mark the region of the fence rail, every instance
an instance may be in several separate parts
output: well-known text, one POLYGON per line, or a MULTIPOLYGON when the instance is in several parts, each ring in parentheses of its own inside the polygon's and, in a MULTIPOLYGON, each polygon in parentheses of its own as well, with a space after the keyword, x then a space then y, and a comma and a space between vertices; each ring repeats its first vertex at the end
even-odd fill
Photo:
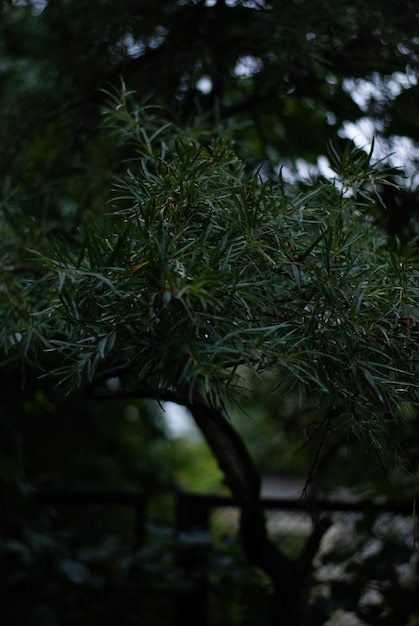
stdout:
MULTIPOLYGON (((146 530, 148 497, 143 493, 131 491, 110 493, 98 492, 55 492, 34 495, 34 504, 42 506, 87 506, 91 505, 133 507, 134 519, 132 533, 134 537, 133 549, 140 547, 146 540, 146 530)), ((174 516, 174 532, 179 535, 197 530, 210 532, 211 514, 218 509, 239 507, 238 502, 231 497, 206 494, 182 493, 175 493, 174 516)), ((386 513, 407 516, 416 516, 414 502, 392 502, 381 500, 366 501, 347 499, 330 498, 321 500, 315 503, 316 515, 327 512, 362 513, 370 512, 378 515, 386 513)), ((205 573, 196 579, 196 586, 187 594, 174 594, 173 600, 172 621, 173 625, 182 624, 198 624, 206 626, 208 587, 205 573)), ((313 511, 308 502, 301 498, 278 497, 262 498, 262 504, 266 511, 271 510, 306 513, 309 519, 313 511)), ((205 557, 191 546, 181 550, 177 556, 177 566, 187 574, 198 571, 205 572, 205 557)))
MULTIPOLYGON (((34 495, 34 502, 41 505, 68 504, 103 504, 129 506, 141 509, 146 506, 147 497, 144 493, 135 491, 117 492, 58 492, 38 493, 34 495)), ((332 498, 325 498, 316 502, 316 510, 334 512, 366 512, 389 513, 405 515, 415 514, 414 498, 408 502, 395 502, 382 499, 368 500, 363 500, 332 498)), ((239 507, 238 501, 231 497, 208 494, 202 494, 183 492, 176 492, 177 501, 187 501, 201 508, 234 507, 239 507)), ((278 497, 261 497, 262 505, 267 509, 296 510, 310 513, 310 504, 302 498, 278 497)))

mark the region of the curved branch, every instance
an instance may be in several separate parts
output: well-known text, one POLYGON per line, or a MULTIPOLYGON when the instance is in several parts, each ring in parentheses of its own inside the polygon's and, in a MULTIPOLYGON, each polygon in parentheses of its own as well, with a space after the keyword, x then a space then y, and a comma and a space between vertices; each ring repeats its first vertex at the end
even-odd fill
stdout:
POLYGON ((329 522, 316 519, 312 531, 298 559, 294 561, 290 559, 269 539, 260 494, 261 481, 260 476, 243 441, 231 423, 220 410, 210 405, 199 392, 188 393, 187 390, 153 388, 112 390, 99 388, 99 384, 107 379, 102 376, 103 380, 97 380, 89 386, 88 391, 93 397, 104 399, 109 398, 128 398, 151 399, 160 402, 169 401, 182 405, 188 409, 210 448, 241 510, 240 523, 240 532, 243 549, 251 564, 261 569, 272 580, 274 591, 272 602, 272 623, 282 623, 287 626, 298 624, 298 606, 304 578, 310 570, 322 537, 329 526, 329 522))
POLYGON ((296 573, 293 563, 272 543, 268 537, 263 507, 260 498, 260 492, 261 482, 259 473, 243 441, 229 421, 215 409, 209 406, 197 393, 188 407, 197 425, 204 436, 225 476, 234 496, 241 508, 240 531, 244 550, 251 563, 265 571, 273 579, 281 579, 285 576, 293 578, 296 573))

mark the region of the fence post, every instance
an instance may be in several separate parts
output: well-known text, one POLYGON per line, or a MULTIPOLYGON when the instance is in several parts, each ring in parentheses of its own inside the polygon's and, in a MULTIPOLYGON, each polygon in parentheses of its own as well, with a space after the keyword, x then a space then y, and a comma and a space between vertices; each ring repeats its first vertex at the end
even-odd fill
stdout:
POLYGON ((144 494, 140 494, 136 500, 134 507, 133 549, 135 550, 141 548, 145 542, 146 532, 146 518, 147 498, 144 494))
MULTIPOLYGON (((181 546, 178 552, 177 559, 177 565, 187 578, 193 580, 193 587, 187 590, 175 592, 173 604, 173 626, 197 626, 204 626, 207 622, 207 584, 205 567, 206 563, 206 557, 199 545, 181 546)), ((205 498, 194 494, 186 494, 178 493, 176 503, 176 531, 178 536, 195 531, 207 532, 209 528, 209 518, 210 506, 205 498)))

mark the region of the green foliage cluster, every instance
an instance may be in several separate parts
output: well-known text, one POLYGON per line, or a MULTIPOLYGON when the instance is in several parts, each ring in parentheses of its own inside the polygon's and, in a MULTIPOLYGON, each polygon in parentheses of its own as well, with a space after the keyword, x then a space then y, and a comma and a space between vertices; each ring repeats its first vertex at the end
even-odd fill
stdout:
MULTIPOLYGON (((3 122, 0 131, 0 143, 8 148, 0 156, 2 189, 10 215, 15 215, 21 224, 31 215, 47 227, 73 234, 85 209, 99 212, 108 192, 111 172, 123 159, 109 136, 104 136, 98 127, 98 114, 104 102, 103 92, 123 77, 128 86, 177 115, 182 126, 195 124, 197 112, 205 116, 209 125, 233 125, 235 139, 239 139, 249 160, 274 170, 279 162, 291 165, 300 158, 315 164, 327 141, 343 134, 345 124, 362 120, 372 123, 375 135, 393 152, 408 137, 410 142, 403 167, 410 171, 417 169, 418 122, 416 113, 418 52, 416 3, 412 0, 400 4, 394 0, 368 2, 340 0, 332 3, 321 0, 284 2, 203 1, 142 0, 140 8, 136 0, 124 0, 115 7, 110 1, 94 0, 88 6, 78 0, 52 2, 33 0, 15 2, 11 0, 0 4, 1 111, 3 122), (355 95, 366 94, 361 103, 355 95)), ((412 233, 415 211, 417 181, 411 181, 407 193, 394 193, 385 219, 390 219, 392 230, 412 233)))
MULTIPOLYGON (((7 624, 25 626, 35 624, 72 626, 81 623, 98 624, 130 624, 143 623, 149 626, 163 626, 170 623, 171 607, 174 593, 183 602, 188 602, 188 596, 205 574, 207 581, 207 619, 209 624, 249 626, 257 619, 263 625, 270 623, 266 607, 266 593, 270 585, 269 580, 258 572, 249 568, 237 539, 226 526, 214 527, 211 534, 199 530, 176 536, 166 524, 150 524, 146 543, 133 551, 122 546, 121 533, 97 532, 94 538, 57 526, 57 512, 45 511, 26 533, 24 541, 8 538, 0 545, 0 566, 7 567, 8 575, 1 589, 2 615, 7 624), (202 564, 191 571, 179 567, 178 556, 192 549, 202 564)), ((365 624, 389 626, 396 621, 411 626, 417 624, 418 610, 415 583, 417 579, 417 553, 412 543, 412 518, 387 515, 338 518, 333 537, 321 551, 315 562, 309 585, 308 601, 302 610, 302 625, 321 626, 328 621, 338 624, 345 619, 359 619, 365 624)), ((304 540, 293 531, 294 540, 304 540)))
POLYGON ((118 177, 108 215, 99 223, 86 219, 80 243, 51 240, 51 252, 34 261, 35 279, 25 273, 22 280, 18 262, 3 264, 3 318, 8 321, 3 330, 3 349, 10 355, 26 356, 35 349, 52 353, 57 361, 56 373, 74 387, 120 375, 136 389, 154 389, 153 395, 187 386, 190 394, 200 384, 213 405, 222 404, 240 395, 248 377, 258 380, 268 373, 272 392, 284 394, 297 386, 319 406, 329 422, 336 417, 373 437, 388 422, 400 417, 402 403, 417 403, 416 326, 418 287, 416 247, 412 246, 388 246, 385 237, 368 216, 368 203, 374 202, 375 190, 388 182, 381 167, 372 163, 371 156, 350 147, 341 157, 334 151, 336 177, 317 181, 302 191, 249 172, 228 141, 191 130, 182 131, 150 108, 128 108, 128 94, 122 94, 109 121, 120 130, 120 140, 135 144, 135 154, 123 175, 118 177))
POLYGON ((203 573, 202 567, 190 572, 178 566, 177 560, 182 552, 194 548, 205 562, 209 588, 208 623, 248 625, 258 615, 262 623, 266 623, 264 604, 266 582, 255 572, 250 571, 236 539, 226 536, 219 540, 217 546, 211 546, 209 534, 197 531, 175 538, 171 529, 166 525, 151 525, 148 530, 147 544, 135 550, 121 549, 121 534, 100 534, 86 543, 83 535, 58 528, 52 516, 45 513, 23 540, 6 539, 0 547, 0 566, 8 568, 8 576, 1 588, 2 616, 8 625, 28 626, 35 624, 72 626, 78 624, 131 624, 144 623, 150 626, 163 626, 170 623, 173 594, 178 594, 182 601, 187 602, 189 592, 195 589, 203 573), (253 599, 256 607, 250 611, 246 609, 246 596, 253 599))

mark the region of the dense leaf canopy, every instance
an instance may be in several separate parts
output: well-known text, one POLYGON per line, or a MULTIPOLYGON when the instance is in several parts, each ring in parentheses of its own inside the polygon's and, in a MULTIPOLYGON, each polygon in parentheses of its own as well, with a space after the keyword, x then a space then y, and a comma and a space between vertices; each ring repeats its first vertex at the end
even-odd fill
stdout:
POLYGON ((158 397, 171 389, 188 388, 190 395, 201 381, 212 403, 221 405, 251 377, 272 376, 272 391, 283 393, 297 385, 302 387, 325 412, 353 422, 356 428, 381 429, 387 420, 399 417, 402 404, 417 401, 415 329, 418 282, 415 247, 388 247, 382 232, 370 220, 366 210, 376 187, 387 183, 382 170, 371 165, 370 156, 354 148, 340 156, 333 150, 337 177, 314 184, 304 191, 262 180, 260 174, 252 175, 224 139, 202 139, 192 130, 182 130, 156 116, 154 109, 129 107, 129 94, 123 92, 106 118, 114 133, 119 131, 120 141, 136 145, 136 153, 124 175, 117 178, 111 207, 99 224, 86 221, 80 243, 53 240, 50 255, 32 263, 32 277, 11 262, 6 267, 6 289, 4 345, 11 357, 15 351, 36 360, 39 350, 62 354, 66 360, 57 372, 75 386, 100 383, 123 374, 131 386, 158 397))
MULTIPOLYGON (((109 137, 104 138, 97 121, 106 97, 102 90, 119 84, 121 77, 143 102, 151 99, 177 115, 181 124, 195 124, 198 112, 211 127, 216 123, 234 123, 234 137, 241 142, 246 158, 254 162, 278 165, 304 158, 316 164, 328 140, 348 131, 348 124, 363 121, 368 136, 364 140, 360 128, 352 130, 365 144, 373 134, 386 140, 380 150, 400 153, 398 158, 411 176, 417 165, 418 122, 416 108, 418 49, 416 4, 412 2, 368 2, 341 0, 332 3, 321 0, 284 2, 232 1, 173 1, 113 2, 101 0, 90 2, 3 1, 0 27, 2 144, 9 147, 2 153, 0 169, 10 212, 49 218, 49 226, 74 231, 84 210, 100 210, 107 192, 110 172, 121 159, 109 137)), ((393 230, 401 230, 400 220, 408 226, 413 204, 411 193, 393 193, 388 212, 393 230)), ((414 193, 416 183, 412 178, 408 190, 414 193)))
POLYGON ((407 173, 415 165, 416 115, 412 110, 417 78, 416 12, 412 3, 362 2, 143 2, 140 7, 128 0, 121 2, 3 2, 1 28, 3 144, 10 148, 2 153, 3 219, 3 316, 2 339, 7 361, 17 352, 36 363, 40 352, 65 355, 65 363, 57 363, 61 376, 76 385, 125 367, 133 384, 161 390, 186 385, 193 389, 199 380, 213 401, 223 401, 243 384, 242 376, 272 375, 275 391, 301 386, 321 405, 361 424, 380 426, 416 396, 414 351, 417 284, 414 246, 390 245, 378 226, 387 211, 393 229, 405 234, 415 228, 415 215, 398 185, 403 173, 389 169, 386 157, 377 164, 355 145, 339 146, 346 123, 369 118, 380 141, 408 131, 411 143, 407 173), (303 158, 313 161, 326 152, 333 174, 293 187, 283 183, 278 167, 303 158), (405 214, 395 228, 393 215, 405 214), (259 163, 256 175, 248 167, 259 163))

